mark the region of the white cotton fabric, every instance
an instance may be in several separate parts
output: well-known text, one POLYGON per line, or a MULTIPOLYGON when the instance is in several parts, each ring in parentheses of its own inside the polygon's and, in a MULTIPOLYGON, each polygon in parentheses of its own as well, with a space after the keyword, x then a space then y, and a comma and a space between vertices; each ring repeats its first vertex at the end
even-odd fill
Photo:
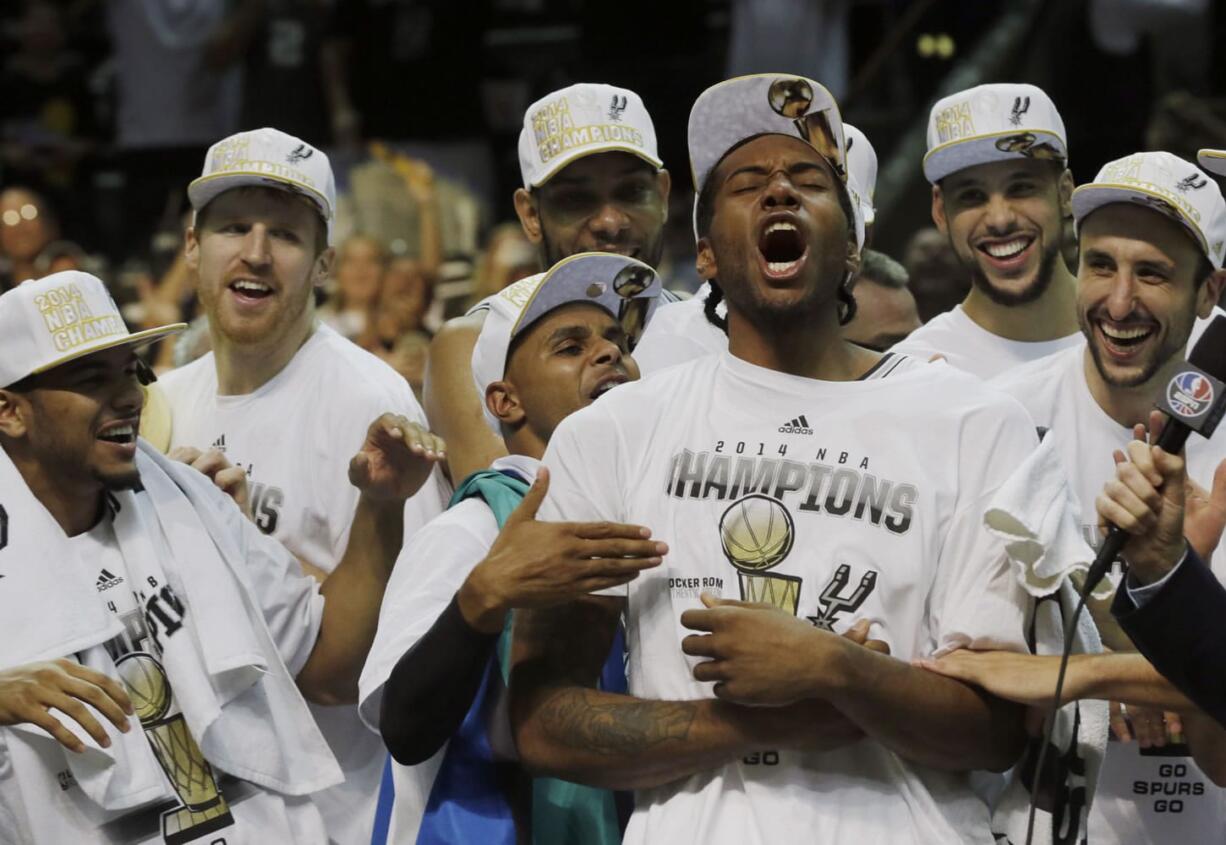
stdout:
MULTIPOLYGON (((485 558, 500 532, 496 518, 483 500, 471 497, 455 505, 417 532, 406 544, 399 557, 385 593, 376 636, 359 682, 359 710, 364 723, 377 734, 384 687, 400 658, 412 648, 442 614, 473 568, 485 558)), ((387 842, 391 845, 411 845, 415 843, 433 782, 446 750, 446 744, 429 760, 415 766, 403 766, 392 761, 395 801, 387 842)), ((531 484, 540 462, 527 456, 513 455, 497 459, 490 469, 513 472, 531 484)))
MULTIPOLYGON (((307 842, 325 841, 318 814, 306 795, 339 781, 341 775, 292 679, 310 652, 319 630, 323 603, 313 580, 294 572, 294 560, 277 544, 259 534, 231 502, 201 474, 166 460, 141 440, 137 461, 145 491, 114 494, 119 504, 115 527, 100 543, 107 561, 131 584, 170 586, 186 608, 180 630, 162 635, 164 669, 191 734, 215 769, 244 779, 254 790, 241 814, 235 805, 234 841, 246 842, 290 832, 307 842)), ((7 842, 111 842, 99 826, 174 796, 137 720, 124 735, 95 713, 114 744, 105 750, 64 716, 60 719, 88 745, 84 755, 68 753, 45 730, 26 724, 0 730, 0 840, 7 842)), ((70 594, 82 614, 100 623, 93 636, 73 639, 74 652, 59 651, 68 644, 51 625, 23 627, 22 646, 9 648, 0 665, 6 667, 54 657, 75 657, 87 666, 116 678, 115 664, 102 645, 124 630, 96 590, 97 549, 68 538, 30 492, 7 458, 0 452, 1 499, 10 519, 10 533, 32 538, 39 546, 10 544, 0 550, 0 568, 7 574, 0 615, 8 622, 34 617, 51 603, 39 596, 70 594)))
MULTIPOLYGON (((726 351, 728 347, 728 336, 705 317, 704 308, 712 287, 705 282, 692 298, 672 303, 666 303, 657 308, 651 321, 633 352, 633 356, 644 378, 662 369, 697 358, 726 351)), ((721 314, 726 313, 722 302, 719 308, 721 314)))
MULTIPOLYGON (((342 559, 360 492, 348 482, 348 462, 361 446, 370 423, 387 411, 427 426, 425 416, 405 380, 388 365, 324 325, 319 325, 282 371, 249 395, 218 396, 215 358, 212 353, 159 379, 172 411, 171 447, 222 448, 230 462, 246 468, 251 488, 253 520, 259 528, 282 542, 296 557, 330 573, 342 559)), ((345 783, 316 797, 335 842, 365 841, 370 835, 378 786, 386 753, 379 740, 361 725, 355 705, 311 708, 345 774, 345 783)), ((437 468, 405 508, 405 539, 445 508, 449 493, 445 479, 437 468)))
POLYGON ((967 315, 963 306, 959 304, 950 310, 934 317, 891 349, 896 352, 925 360, 939 354, 951 365, 986 380, 1021 364, 1047 356, 1081 342, 1082 335, 1078 332, 1054 340, 1033 342, 1011 340, 992 333, 982 327, 967 315))
MULTIPOLYGON (((705 357, 619 389, 565 420, 555 432, 544 460, 552 475, 543 519, 605 520, 646 525, 672 549, 661 568, 644 573, 625 588, 630 693, 641 698, 673 700, 711 697, 710 686, 692 680, 693 660, 681 653, 681 612, 701 606, 700 592, 738 599, 746 582, 725 556, 721 521, 748 506, 771 509, 775 525, 793 532, 790 550, 763 574, 799 579, 795 615, 823 619, 839 634, 860 618, 873 621, 872 636, 889 642, 892 655, 902 661, 964 647, 1022 650, 1026 598, 1009 569, 1002 543, 983 528, 982 514, 993 494, 1037 444, 1032 424, 1016 402, 951 369, 895 356, 885 359, 869 381, 822 382, 759 368, 726 353, 705 357), (774 501, 744 505, 746 484, 774 501)), ((666 786, 638 792, 626 843, 706 842, 714 845, 777 842, 865 843, 992 842, 988 807, 971 789, 969 774, 938 771, 911 764, 869 739, 827 754, 779 750, 777 766, 735 762, 666 786)))
MULTIPOLYGON (((1226 817, 1226 791, 1213 785, 1189 757, 1161 757, 1141 753, 1134 743, 1110 742, 1108 746, 1097 793, 1089 817, 1090 842, 1126 845, 1138 841, 1168 842, 1218 842, 1222 833, 1222 819, 1226 817), (1172 797, 1182 801, 1179 812, 1171 812, 1168 805, 1172 797), (1160 767, 1182 765, 1182 776, 1160 767)), ((1097 518, 1094 501, 1107 481, 1115 477, 1113 450, 1123 449, 1132 438, 1130 429, 1115 422, 1097 404, 1090 393, 1084 370, 1088 352, 1083 344, 1018 369, 992 383, 1024 404, 1038 425, 1049 429, 1044 439, 1052 442, 1072 479, 1083 535, 1092 543, 1098 543, 1097 518)), ((1209 489, 1215 468, 1226 456, 1226 437, 1219 431, 1211 441, 1192 434, 1186 446, 1189 477, 1209 489)), ((1226 573, 1226 552, 1220 545, 1210 562, 1220 581, 1226 573)), ((1120 573, 1117 569, 1108 576, 1113 587, 1119 583, 1120 573)))

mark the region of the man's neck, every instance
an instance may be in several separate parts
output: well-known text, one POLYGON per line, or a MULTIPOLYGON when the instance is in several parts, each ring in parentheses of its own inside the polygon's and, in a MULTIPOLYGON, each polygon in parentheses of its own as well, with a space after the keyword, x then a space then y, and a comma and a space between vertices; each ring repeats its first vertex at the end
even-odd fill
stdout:
POLYGON ((313 315, 307 324, 269 343, 246 344, 236 343, 227 338, 215 327, 209 328, 212 339, 219 395, 247 395, 257 390, 281 372, 289 363, 313 333, 319 323, 313 315))
POLYGON ((1153 408, 1158 385, 1166 384, 1175 373, 1183 360, 1178 356, 1174 356, 1152 377, 1142 384, 1132 387, 1121 387, 1109 385, 1100 374, 1088 346, 1083 353, 1083 367, 1086 381, 1093 399, 1104 412, 1122 427, 1130 428, 1138 423, 1148 425, 1150 412, 1153 408))
POLYGON ((82 484, 76 481, 68 482, 51 478, 43 465, 31 456, 16 450, 5 450, 33 495, 53 517, 67 536, 72 537, 88 531, 97 523, 102 510, 102 492, 97 484, 82 484))
POLYGON ((1076 279, 1068 270, 1062 258, 1057 255, 1052 270, 1053 276, 1046 291, 1035 301, 1019 305, 1003 305, 995 302, 974 286, 962 305, 967 316, 986 331, 1009 340, 1028 342, 1040 342, 1060 339, 1078 331, 1076 311, 1076 279))
POLYGON ((735 356, 752 364, 792 375, 827 381, 851 381, 861 376, 877 359, 877 354, 844 341, 835 308, 824 309, 809 320, 798 320, 789 325, 774 325, 767 329, 758 327, 733 307, 728 308, 729 352, 735 356))
MULTIPOLYGON (((512 433, 506 434, 505 439, 509 455, 519 455, 534 459, 538 461, 542 460, 547 447, 547 442, 538 437, 529 425, 522 425, 512 433)), ((504 435, 507 429, 503 428, 504 435)))

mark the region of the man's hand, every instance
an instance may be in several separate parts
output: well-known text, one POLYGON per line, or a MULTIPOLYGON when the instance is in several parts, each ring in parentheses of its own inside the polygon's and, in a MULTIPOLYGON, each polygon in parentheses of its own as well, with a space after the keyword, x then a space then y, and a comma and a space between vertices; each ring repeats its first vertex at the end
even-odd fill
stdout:
POLYGON ((128 718, 134 711, 125 691, 117 681, 68 659, 59 659, 15 667, 0 672, 0 727, 28 723, 42 727, 66 748, 77 753, 85 751, 85 745, 48 711, 53 707, 72 718, 104 748, 112 744, 105 731, 82 703, 87 702, 100 712, 121 731, 126 732, 131 728, 128 718))
POLYGON ((507 610, 522 608, 540 608, 562 603, 584 594, 624 584, 634 579, 642 570, 658 566, 669 549, 665 543, 650 540, 650 530, 640 526, 610 523, 537 522, 536 514, 550 487, 548 470, 542 466, 529 492, 505 523, 488 555, 474 568, 458 592, 458 606, 466 621, 477 630, 492 633, 501 631, 507 610))
MULTIPOLYGON (((924 658, 913 661, 914 665, 980 688, 1002 699, 1046 710, 1050 705, 1055 689, 1059 668, 1060 658, 1056 656, 1036 655, 1002 651, 975 651, 967 649, 958 649, 938 658, 924 658)), ((1077 698, 1077 692, 1067 684, 1062 692, 1063 704, 1077 698)))
POLYGON ((251 517, 247 474, 245 470, 230 463, 223 452, 213 449, 203 452, 197 448, 181 446, 170 451, 166 457, 172 460, 184 463, 199 471, 211 479, 216 486, 233 499, 243 513, 249 518, 251 517))
POLYGON ((1170 742, 1183 742, 1182 719, 1178 713, 1152 708, 1129 705, 1112 700, 1109 711, 1111 730, 1122 743, 1136 740, 1141 748, 1164 747, 1170 742))
POLYGON ((1189 478, 1186 482, 1185 502, 1184 533, 1189 543, 1205 562, 1209 561, 1219 544, 1226 525, 1226 459, 1216 468, 1212 481, 1212 490, 1208 491, 1189 478))
POLYGON ((426 481, 434 465, 446 460, 444 441, 402 415, 383 414, 369 426, 365 441, 356 455, 351 459, 348 472, 350 482, 370 499, 382 502, 404 501, 416 493, 426 481))
MULTIPOLYGON (((1130 567, 1131 576, 1144 585, 1162 578, 1182 557, 1187 545, 1184 535, 1184 505, 1186 478, 1184 459, 1137 439, 1127 445, 1127 461, 1116 464, 1117 477, 1107 483, 1096 501, 1101 526, 1112 523, 1131 535, 1123 550, 1123 555, 1130 567)), ((1163 416, 1155 411, 1150 419, 1150 442, 1156 442, 1163 416)))
POLYGON ((687 636, 682 642, 682 649, 687 655, 710 658, 694 666, 694 679, 705 682, 715 681, 714 693, 719 698, 750 706, 780 706, 820 696, 815 690, 821 685, 814 678, 829 671, 830 665, 847 654, 854 644, 865 644, 872 650, 888 653, 888 647, 877 641, 867 641, 868 622, 863 621, 842 637, 815 627, 809 623, 774 607, 734 600, 717 599, 705 594, 701 597, 707 609, 685 611, 681 617, 681 624, 692 630, 710 632, 687 636))

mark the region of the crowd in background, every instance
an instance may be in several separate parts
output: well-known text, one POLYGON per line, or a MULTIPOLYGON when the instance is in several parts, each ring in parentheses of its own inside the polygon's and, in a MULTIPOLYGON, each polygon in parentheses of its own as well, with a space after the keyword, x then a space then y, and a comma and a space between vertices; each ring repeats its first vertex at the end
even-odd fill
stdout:
MULTIPOLYGON (((191 280, 181 260, 186 194, 207 144, 238 129, 274 126, 328 149, 338 178, 337 263, 329 284, 319 292, 322 316, 344 335, 387 360, 419 390, 429 339, 445 319, 536 269, 536 257, 514 220, 508 198, 516 183, 515 137, 525 105, 561 78, 601 78, 642 91, 658 121, 662 155, 674 174, 662 275, 671 289, 691 293, 700 282, 693 268, 692 199, 680 143, 687 105, 704 85, 723 76, 788 67, 825 80, 844 105, 845 116, 865 129, 882 159, 885 225, 878 227, 877 248, 896 257, 906 270, 921 322, 954 306, 968 290, 944 239, 927 225, 926 196, 917 169, 902 188, 889 184, 891 151, 905 144, 898 121, 920 115, 952 69, 975 60, 973 47, 1007 24, 998 4, 878 2, 688 2, 665 19, 650 17, 645 3, 622 4, 613 20, 582 3, 541 0, 490 0, 475 4, 357 0, 202 0, 161 4, 146 0, 23 0, 0 11, 5 57, 0 72, 0 289, 62 269, 82 268, 103 277, 134 327, 184 318, 197 326, 176 347, 158 350, 159 370, 187 362, 208 350, 191 280), (618 43, 632 50, 636 61, 624 62, 618 43)), ((1067 109, 1079 181, 1114 152, 1149 147, 1181 150, 1226 127, 1226 110, 1215 96, 1213 56, 1196 46, 1222 22, 1205 3, 1144 4, 1086 3, 1029 3, 1031 32, 1090 34, 1085 62, 1100 73, 1123 61, 1132 69, 1127 121, 1105 143, 1093 114, 1119 105, 1116 93, 1067 109)), ((1028 45, 1015 61, 1060 101, 1059 75, 1080 74, 1080 66, 1028 45)))

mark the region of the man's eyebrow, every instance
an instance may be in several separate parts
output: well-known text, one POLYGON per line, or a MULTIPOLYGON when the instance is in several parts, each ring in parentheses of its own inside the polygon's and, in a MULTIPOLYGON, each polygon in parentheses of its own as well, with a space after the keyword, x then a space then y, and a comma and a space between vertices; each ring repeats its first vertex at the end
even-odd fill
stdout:
POLYGON ((740 174, 767 175, 768 171, 764 165, 751 164, 740 167, 726 175, 724 182, 729 181, 740 174))
POLYGON ((588 327, 579 325, 569 325, 560 327, 551 333, 547 341, 548 346, 563 340, 574 339, 584 339, 591 336, 591 331, 588 327))

